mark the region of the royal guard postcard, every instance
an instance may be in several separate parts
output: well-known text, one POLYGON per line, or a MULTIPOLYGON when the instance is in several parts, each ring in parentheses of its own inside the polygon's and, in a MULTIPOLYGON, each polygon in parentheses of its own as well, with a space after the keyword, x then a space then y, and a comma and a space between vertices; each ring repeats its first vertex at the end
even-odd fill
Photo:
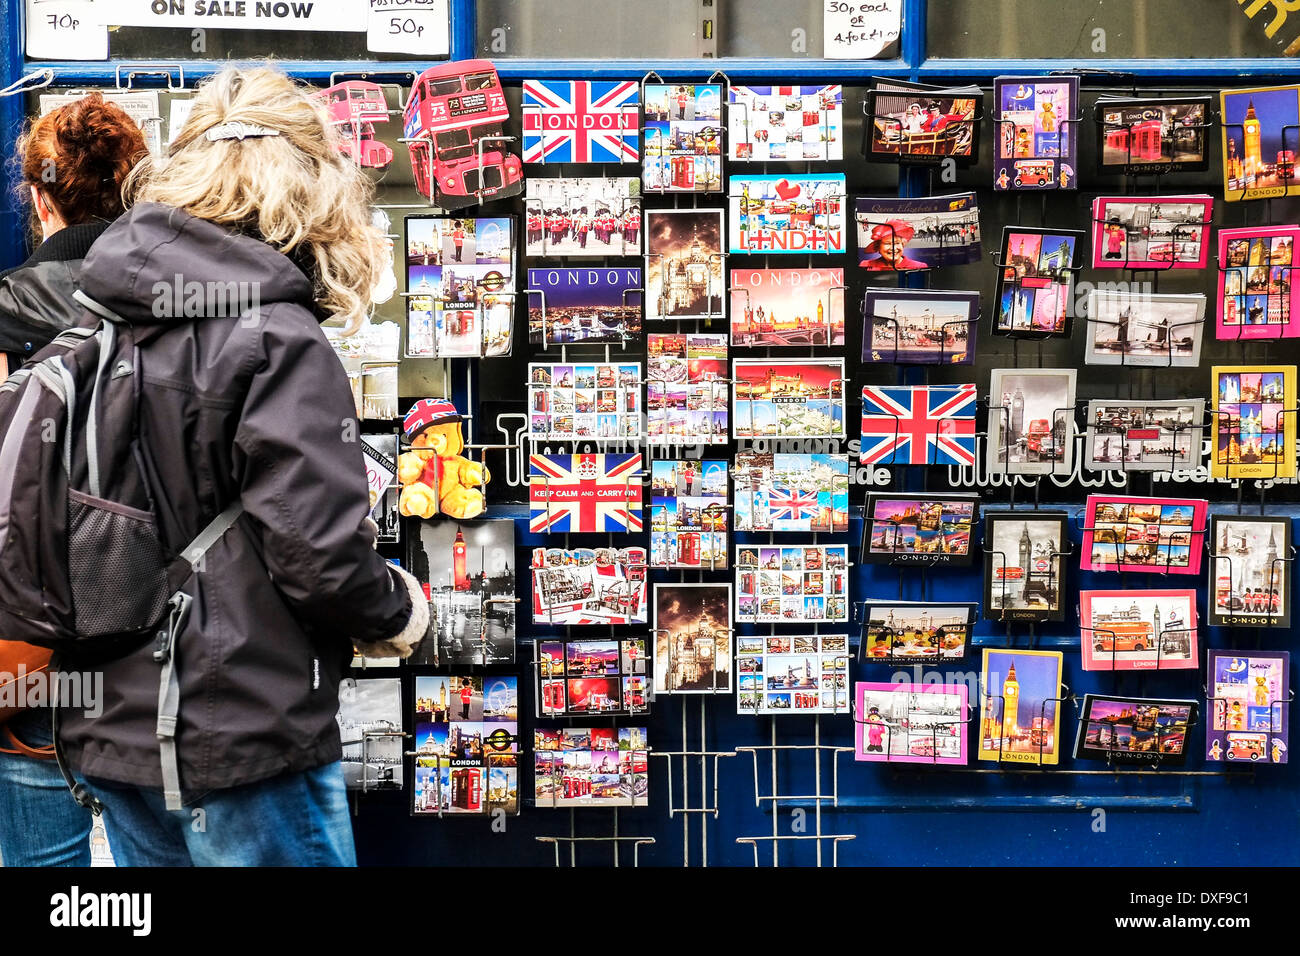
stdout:
POLYGON ((864 386, 862 392, 861 442, 860 461, 864 464, 944 465, 958 467, 973 467, 975 463, 977 387, 974 383, 954 385, 896 386, 864 386))
POLYGON ((1069 553, 1068 516, 1064 511, 987 512, 984 540, 985 569, 983 606, 986 619, 1001 622, 1063 621, 1066 565, 1063 560, 1069 553))
POLYGON ((651 466, 651 517, 650 566, 699 570, 727 569, 729 560, 727 540, 730 506, 728 495, 728 461, 724 459, 702 460, 671 459, 652 461, 651 466))
POLYGON ((539 548, 533 550, 531 563, 533 618, 534 623, 560 626, 585 625, 641 624, 647 622, 646 552, 640 546, 621 549, 602 547, 573 549, 539 548))
POLYGON ((676 192, 699 193, 722 192, 723 186, 721 157, 725 130, 721 123, 722 86, 718 84, 668 84, 650 83, 644 85, 644 152, 643 175, 645 190, 649 192, 676 192))
POLYGON ((613 441, 637 436, 641 433, 640 402, 641 365, 630 363, 594 364, 530 364, 529 369, 529 436, 531 440, 572 441, 576 440, 613 441))
POLYGON ((969 364, 973 362, 980 308, 980 294, 976 292, 869 287, 864 294, 862 309, 864 319, 862 361, 901 364, 969 364))
POLYGON ((647 433, 651 444, 656 446, 727 444, 729 431, 730 387, 727 381, 728 336, 722 333, 684 333, 680 334, 652 334, 647 337, 647 433))
POLYGON ((969 564, 973 555, 972 542, 979 498, 971 495, 946 494, 870 493, 866 506, 862 558, 865 562, 910 565, 969 564))
POLYGON ((1208 195, 1183 195, 1164 197, 1097 197, 1092 203, 1092 268, 1137 269, 1159 271, 1171 269, 1201 269, 1206 265, 1214 199, 1208 195))
POLYGON ((840 255, 846 251, 845 212, 848 203, 845 176, 840 174, 739 176, 729 176, 728 221, 730 252, 744 254, 840 255))
POLYGON ((1087 496, 1081 547, 1081 571, 1142 571, 1150 573, 1199 574, 1204 550, 1208 501, 1204 499, 1094 495, 1087 496))
POLYGON ((1289 653, 1285 651, 1263 651, 1209 650, 1207 664, 1208 676, 1207 701, 1210 717, 1206 731, 1206 760, 1218 763, 1262 763, 1283 764, 1288 762, 1290 692, 1289 683, 1289 653))
POLYGON ((646 806, 649 798, 648 775, 649 752, 646 727, 568 727, 559 729, 534 729, 534 803, 537 808, 604 808, 646 806))
POLYGON ((965 656, 976 617, 978 605, 971 603, 959 604, 895 601, 879 599, 864 601, 862 638, 860 647, 861 659, 867 662, 915 662, 919 660, 958 660, 965 656))
POLYGON ((855 685, 855 760, 869 762, 920 763, 964 766, 968 763, 967 728, 972 718, 968 703, 968 687, 964 684, 926 684, 858 681, 855 685))
POLYGON ((843 269, 732 269, 730 273, 731 319, 731 343, 733 347, 806 348, 810 346, 843 346, 845 341, 845 287, 843 269))
POLYGON ((1207 300, 1203 294, 1164 294, 1093 289, 1088 292, 1084 307, 1088 329, 1085 351, 1086 363, 1092 365, 1119 365, 1155 367, 1192 367, 1199 366, 1207 300))
POLYGON ((1225 90, 1220 91, 1223 157, 1224 199, 1228 202, 1296 195, 1300 193, 1295 164, 1297 150, 1300 146, 1300 87, 1290 86, 1225 90))
POLYGON ((1075 421, 1074 416, 1076 369, 993 369, 990 380, 990 404, 987 429, 989 466, 991 471, 1013 474, 1051 475, 1069 475, 1073 469, 1075 421))
POLYGON ((625 533, 643 531, 642 506, 643 460, 640 454, 598 454, 533 454, 529 456, 530 531, 534 533, 625 533))
POLYGON ((849 652, 847 635, 758 636, 737 638, 736 664, 738 685, 737 712, 741 714, 764 715, 800 714, 840 714, 849 712, 848 679, 849 652))
POLYGON ((743 545, 736 548, 736 621, 752 623, 848 622, 848 547, 840 545, 827 546, 809 545, 777 546, 743 545))
POLYGON ((1082 230, 1049 229, 1015 226, 1008 226, 1004 229, 1000 253, 998 281, 994 300, 996 311, 993 330, 999 334, 1020 335, 1038 338, 1070 335, 1071 304, 1075 274, 1079 266, 1078 251, 1084 236, 1082 230))
POLYGON ((411 216, 406 219, 408 310, 406 357, 484 357, 510 355, 513 337, 514 291, 514 218, 448 218, 411 216))
POLYGON ((1290 592, 1294 561, 1292 546, 1291 518, 1287 516, 1217 514, 1211 516, 1208 530, 1210 546, 1209 564, 1212 587, 1209 597, 1209 621, 1212 626, 1288 628, 1291 622, 1290 592))
POLYGON ((1211 477, 1218 479, 1290 479, 1296 476, 1296 365, 1283 366, 1214 366, 1211 370, 1213 405, 1211 412, 1211 477))
POLYGON ((723 229, 723 211, 716 209, 655 209, 646 213, 646 269, 645 314, 647 321, 663 319, 696 319, 725 318, 723 229))
POLYGON ((623 344, 639 338, 642 328, 643 296, 641 267, 620 267, 590 268, 530 268, 527 273, 528 285, 526 292, 528 304, 529 342, 545 349, 551 346, 590 342, 623 344))
POLYGON ((996 77, 994 84, 996 147, 994 162, 994 189, 999 190, 1077 190, 1079 81, 1078 76, 996 77))
POLYGON ((639 83, 633 80, 603 81, 525 80, 522 87, 523 161, 527 164, 563 163, 635 163, 639 161, 640 125, 639 83))
POLYGON ((736 359, 732 365, 736 396, 733 423, 733 438, 842 438, 845 434, 844 361, 843 357, 826 359, 790 359, 775 363, 765 359, 736 359))
POLYGON ((1300 336, 1300 287, 1292 284, 1293 257, 1300 226, 1261 226, 1219 230, 1219 258, 1216 335, 1221 340, 1279 339, 1300 336))
POLYGON ((645 640, 640 638, 609 639, 556 640, 538 639, 535 646, 538 678, 536 715, 544 718, 626 715, 646 714, 650 708, 648 663, 645 640))
POLYGON ((1091 470, 1150 471, 1186 471, 1201 466, 1205 418, 1205 399, 1151 400, 1113 400, 1097 399, 1088 402, 1083 466, 1091 470))
POLYGON ((978 87, 947 88, 889 80, 878 80, 867 96, 865 108, 869 139, 865 152, 870 160, 938 164, 949 158, 961 165, 967 165, 978 156, 981 93, 978 87))
POLYGON ((739 162, 798 161, 809 162, 838 161, 843 158, 843 88, 839 85, 813 86, 758 86, 732 85, 728 92, 728 159, 739 162))
POLYGON ((635 256, 641 253, 641 182, 634 177, 608 178, 550 178, 530 177, 526 183, 525 206, 525 254, 530 258, 635 256))
POLYGON ((691 583, 655 583, 654 588, 654 689, 656 694, 694 694, 731 693, 733 689, 732 677, 733 633, 731 618, 731 584, 691 583))
POLYGON ((1121 697, 1088 693, 1080 705, 1080 718, 1073 755, 1075 759, 1100 760, 1110 764, 1143 763, 1177 766, 1184 764, 1187 750, 1187 736, 1197 717, 1197 703, 1192 700, 1176 700, 1121 697))
POLYGON ((1102 96, 1095 103, 1094 114, 1101 140, 1098 161, 1098 172, 1137 175, 1204 170, 1208 168, 1212 98, 1208 96, 1174 96, 1154 98, 1123 98, 1102 96))
POLYGON ((518 814, 518 678, 513 676, 473 675, 434 676, 418 675, 414 678, 415 706, 413 816, 490 815, 499 808, 511 815, 518 814))
POLYGON ((978 760, 1002 763, 1054 765, 1059 763, 1060 726, 1062 699, 1061 681, 1063 655, 1059 651, 1007 650, 984 648, 981 678, 982 698, 978 760))
POLYGON ((1195 589, 1180 590, 1124 590, 1112 591, 1086 590, 1080 592, 1080 640, 1083 669, 1108 671, 1174 669, 1196 669, 1199 659, 1198 633, 1195 589))
POLYGON ((968 264, 979 261, 982 255, 978 205, 973 191, 954 195, 909 199, 885 198, 858 198, 853 201, 857 235, 859 267, 872 272, 894 272, 917 271, 947 266, 968 264))
POLYGON ((846 455, 799 453, 763 453, 739 452, 735 459, 735 518, 737 531, 800 532, 847 532, 849 525, 849 463, 846 455))

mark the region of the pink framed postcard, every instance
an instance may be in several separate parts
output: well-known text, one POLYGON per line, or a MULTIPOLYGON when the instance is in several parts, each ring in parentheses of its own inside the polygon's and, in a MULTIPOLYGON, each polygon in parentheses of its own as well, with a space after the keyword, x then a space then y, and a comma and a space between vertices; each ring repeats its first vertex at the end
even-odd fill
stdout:
POLYGON ((1206 499, 1191 499, 1089 495, 1087 499, 1082 541, 1081 571, 1131 571, 1193 575, 1200 574, 1208 503, 1206 499))
POLYGON ((1300 288, 1293 281, 1292 273, 1296 241, 1300 234, 1300 226, 1284 225, 1220 229, 1218 239, 1219 260, 1216 337, 1221 340, 1242 340, 1293 337, 1300 336, 1300 288))
POLYGON ((1119 196, 1099 196, 1092 203, 1092 268, 1104 268, 1155 270, 1178 269, 1200 269, 1206 266, 1213 205, 1212 196, 1201 194, 1157 197, 1119 196))
POLYGON ((964 765, 968 762, 967 729, 971 717, 968 706, 968 687, 964 684, 923 684, 880 682, 858 682, 855 686, 855 757, 856 761, 964 765))
POLYGON ((1192 589, 1173 590, 1100 590, 1080 592, 1080 640, 1083 670, 1094 671, 1193 669, 1198 666, 1196 591, 1192 589))

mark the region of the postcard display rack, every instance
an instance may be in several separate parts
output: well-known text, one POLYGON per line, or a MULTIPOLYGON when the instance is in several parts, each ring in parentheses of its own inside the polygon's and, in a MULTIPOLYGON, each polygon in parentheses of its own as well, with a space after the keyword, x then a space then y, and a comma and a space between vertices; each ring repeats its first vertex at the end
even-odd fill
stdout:
MULTIPOLYGON (((396 517, 401 417, 365 416, 382 554, 429 563, 475 522, 510 524, 511 597, 483 586, 476 610, 429 582, 443 637, 399 670, 359 657, 357 678, 403 676, 404 724, 361 723, 355 813, 373 816, 386 788, 371 763, 401 747, 413 816, 448 830, 473 814, 445 789, 463 760, 424 748, 426 724, 454 721, 459 689, 484 741, 513 750, 515 801, 548 863, 634 865, 676 855, 671 823, 681 822, 681 865, 716 864, 718 854, 758 865, 834 864, 869 850, 847 810, 890 805, 864 790, 962 788, 963 774, 1001 775, 1024 809, 1053 777, 1108 781, 1091 806, 1126 792, 1123 778, 1251 776, 1286 760, 1291 692, 1286 653, 1268 650, 1291 632, 1297 374, 1290 357, 1300 330, 1300 291, 1291 284, 1297 226, 1272 198, 1299 195, 1300 93, 1269 90, 1146 94, 1095 75, 996 76, 979 85, 930 85, 883 71, 860 90, 839 85, 842 70, 776 87, 696 65, 606 79, 508 66, 487 82, 482 59, 470 64, 497 124, 472 127, 463 188, 444 192, 434 124, 410 121, 431 89, 416 70, 365 70, 317 77, 327 89, 377 83, 385 102, 360 114, 408 165, 411 189, 393 188, 387 168, 366 159, 396 248, 404 348, 349 371, 402 374, 401 410, 437 385, 460 412, 469 460, 493 468, 477 486, 487 510, 476 519, 396 517), (570 790, 563 747, 583 745, 620 766, 597 799, 594 767, 570 790), (462 265, 460 253, 504 227, 503 253, 462 265), (1200 176, 1220 136, 1225 164, 1221 189, 1200 176), (503 653, 488 632, 508 615, 519 642, 503 653), (845 113, 863 124, 859 158, 847 155, 845 113), (859 185, 896 165, 897 193, 859 185), (1205 732, 1204 765, 1184 768, 1194 732, 1205 732), (979 682, 948 676, 981 652, 979 682), (1118 378, 1093 386, 1083 365, 1118 378), (789 811, 808 811, 807 827, 790 828, 789 811), (1171 482, 1203 497, 1173 497, 1171 482)), ((163 81, 170 95, 188 94, 180 67, 140 65, 115 77, 120 93, 163 81)), ((36 97, 61 77, 51 68, 0 92, 36 97)))

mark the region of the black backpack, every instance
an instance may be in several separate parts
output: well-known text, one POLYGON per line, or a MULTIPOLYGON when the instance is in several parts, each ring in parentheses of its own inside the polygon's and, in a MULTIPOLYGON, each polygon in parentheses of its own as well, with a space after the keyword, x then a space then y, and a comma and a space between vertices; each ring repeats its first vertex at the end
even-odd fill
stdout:
POLYGON ((237 503, 221 513, 182 551, 170 555, 160 538, 139 435, 140 352, 129 324, 79 291, 73 296, 100 321, 92 328, 72 328, 59 335, 0 386, 0 639, 34 644, 92 659, 110 659, 155 639, 154 657, 162 666, 159 723, 168 804, 180 802, 173 740, 179 692, 172 660, 172 643, 183 625, 190 598, 179 589, 214 542, 237 520, 242 510, 237 503))

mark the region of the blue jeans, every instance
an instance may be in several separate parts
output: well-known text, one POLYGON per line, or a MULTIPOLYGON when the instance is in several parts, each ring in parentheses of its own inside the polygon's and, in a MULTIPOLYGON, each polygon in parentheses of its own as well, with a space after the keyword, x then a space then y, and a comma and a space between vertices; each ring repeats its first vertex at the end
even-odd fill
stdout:
MULTIPOLYGON (((89 866, 91 861, 89 840, 92 818, 91 813, 75 803, 54 760, 39 760, 20 755, 0 754, 0 853, 5 867, 44 866, 89 866)), ((18 713, 7 725, 23 743, 33 748, 52 744, 51 712, 44 707, 18 713)), ((0 734, 0 746, 8 746, 8 737, 0 734)))
POLYGON ((104 805, 104 824, 117 866, 356 866, 353 836, 341 761, 308 771, 285 774, 255 783, 209 792, 191 806, 168 812, 161 792, 92 778, 86 783, 104 805))

